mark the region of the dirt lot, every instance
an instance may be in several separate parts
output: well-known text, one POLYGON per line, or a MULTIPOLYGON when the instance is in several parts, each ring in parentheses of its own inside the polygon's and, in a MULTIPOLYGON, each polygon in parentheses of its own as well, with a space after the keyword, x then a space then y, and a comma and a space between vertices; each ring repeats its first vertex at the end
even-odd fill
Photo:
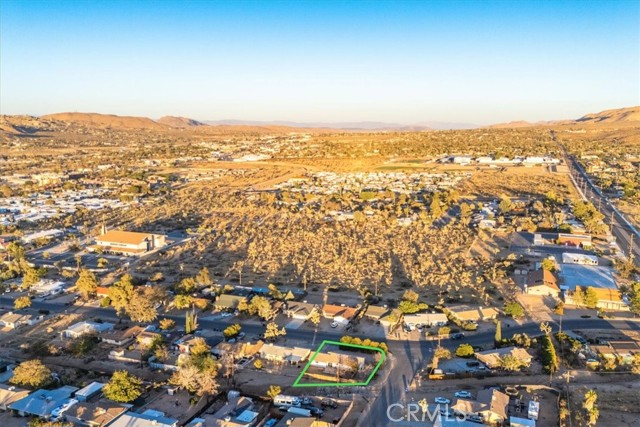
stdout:
MULTIPOLYGON (((597 424, 598 427, 636 427, 640 426, 640 380, 634 380, 615 384, 599 384, 593 386, 593 390, 597 392, 598 398, 596 404, 600 412, 600 414, 597 424)), ((578 405, 587 388, 581 387, 575 390, 572 394, 572 404, 578 405)))

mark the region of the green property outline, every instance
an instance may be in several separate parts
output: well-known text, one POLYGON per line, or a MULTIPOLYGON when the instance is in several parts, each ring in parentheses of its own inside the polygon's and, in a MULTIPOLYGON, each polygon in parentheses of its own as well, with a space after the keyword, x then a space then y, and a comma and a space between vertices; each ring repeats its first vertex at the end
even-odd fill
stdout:
POLYGON ((323 341, 308 362, 291 387, 329 387, 352 386, 367 386, 371 381, 376 373, 385 361, 386 357, 384 350, 374 347, 329 340, 323 340, 323 341), (300 381, 324 346, 328 344, 331 345, 343 346, 379 352, 381 356, 380 360, 368 377, 365 382, 356 382, 334 383, 330 382, 322 383, 300 383, 300 381))

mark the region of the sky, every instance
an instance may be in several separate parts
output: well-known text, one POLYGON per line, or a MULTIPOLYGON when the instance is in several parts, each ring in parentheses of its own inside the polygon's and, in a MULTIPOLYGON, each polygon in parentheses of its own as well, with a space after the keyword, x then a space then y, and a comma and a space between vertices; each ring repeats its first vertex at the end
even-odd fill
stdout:
POLYGON ((239 119, 320 122, 377 121, 411 124, 439 121, 485 124, 516 120, 543 120, 577 118, 588 113, 640 104, 640 1, 412 1, 408 0, 314 1, 237 0, 233 1, 60 1, 0 0, 0 113, 40 115, 66 111, 92 112, 153 117, 177 115, 203 120, 239 119))

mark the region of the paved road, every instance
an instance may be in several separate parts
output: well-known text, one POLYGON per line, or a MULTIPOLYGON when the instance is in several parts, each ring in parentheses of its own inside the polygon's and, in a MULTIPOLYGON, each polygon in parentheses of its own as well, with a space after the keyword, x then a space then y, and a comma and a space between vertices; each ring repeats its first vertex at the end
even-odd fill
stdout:
MULTIPOLYGON (((565 162, 569 167, 571 175, 578 190, 587 200, 591 201, 604 216, 605 223, 611 226, 612 233, 615 237, 617 243, 625 254, 629 257, 632 252, 636 265, 640 266, 640 231, 624 217, 624 215, 604 196, 599 188, 595 185, 582 166, 574 157, 568 154, 565 147, 560 145, 564 152, 565 162)), ((551 134, 555 139, 555 133, 551 134)))

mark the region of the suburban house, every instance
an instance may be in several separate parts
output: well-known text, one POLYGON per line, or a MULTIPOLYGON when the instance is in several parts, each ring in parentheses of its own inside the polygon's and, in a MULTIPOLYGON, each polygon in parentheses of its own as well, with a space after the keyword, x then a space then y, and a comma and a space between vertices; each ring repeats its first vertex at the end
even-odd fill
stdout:
POLYGON ((455 404, 451 408, 457 413, 474 416, 482 417, 485 423, 492 424, 502 423, 507 419, 507 415, 509 402, 509 396, 495 389, 485 389, 478 392, 476 400, 458 399, 455 404))
POLYGON ((390 310, 386 307, 382 306, 369 305, 366 310, 364 314, 364 316, 372 320, 376 321, 380 321, 385 315, 389 313, 390 310))
POLYGON ((128 363, 140 363, 142 360, 142 352, 136 349, 132 350, 129 350, 125 347, 116 349, 109 351, 108 359, 128 363))
POLYGON ((88 248, 94 251, 101 251, 107 253, 123 255, 140 255, 155 249, 162 247, 166 245, 166 239, 164 235, 114 230, 104 232, 101 236, 96 238, 96 244, 88 248))
POLYGON ((225 294, 221 294, 215 301, 214 305, 217 310, 226 310, 230 311, 232 310, 236 310, 240 302, 247 298, 244 296, 225 294))
POLYGON ((238 342, 234 343, 226 342, 221 342, 212 348, 212 354, 219 358, 223 357, 228 354, 232 355, 236 359, 252 357, 259 353, 265 342, 259 340, 254 343, 248 342, 238 342))
POLYGON ((99 298, 103 298, 109 296, 109 287, 98 286, 97 288, 96 286, 96 296, 99 298))
POLYGON ((157 340, 162 338, 162 335, 158 333, 146 330, 145 330, 139 334, 138 335, 136 339, 139 344, 143 346, 149 347, 150 346, 157 340))
POLYGON ((223 342, 223 338, 214 336, 210 337, 203 337, 195 335, 186 335, 176 341, 175 344, 180 352, 183 353, 190 354, 193 346, 202 338, 209 347, 213 348, 223 342))
POLYGON ((571 264, 592 265, 598 265, 598 257, 593 255, 578 253, 568 253, 564 252, 562 255, 562 264, 571 264))
POLYGON ((491 369, 497 369, 501 367, 501 359, 507 355, 515 357, 519 360, 528 365, 532 362, 532 357, 525 349, 517 347, 505 347, 496 349, 474 353, 477 360, 481 362, 491 369))
POLYGON ((538 269, 540 270, 530 271, 527 275, 524 290, 525 294, 558 297, 560 294, 560 289, 556 278, 552 272, 544 269, 538 269))
MULTIPOLYGON (((620 291, 617 289, 604 288, 590 287, 597 297, 597 301, 596 308, 609 310, 622 311, 629 311, 629 307, 623 299, 622 299, 620 291)), ((577 286, 575 291, 569 291, 565 292, 565 303, 571 305, 582 305, 584 302, 575 300, 576 291, 584 294, 587 288, 577 286)))
POLYGON ((332 368, 342 370, 360 370, 364 366, 365 358, 333 352, 323 353, 321 352, 316 355, 310 365, 314 367, 325 368, 332 368))
POLYGON ((499 313, 496 309, 488 307, 472 307, 465 305, 455 306, 447 308, 451 315, 457 319, 462 322, 488 320, 492 320, 496 318, 499 313))
POLYGON ((605 345, 596 345, 592 346, 592 349, 603 358, 614 358, 619 361, 621 365, 628 365, 634 362, 634 353, 640 353, 640 346, 635 341, 621 341, 610 341, 605 345))
POLYGON ((27 390, 15 387, 15 386, 4 384, 0 384, 0 410, 6 411, 11 404, 28 396, 30 392, 27 390))
POLYGON ((404 315, 404 323, 410 328, 419 327, 444 326, 448 321, 447 316, 443 313, 437 313, 423 312, 425 313, 407 314, 404 315))
POLYGON ((77 401, 83 402, 89 400, 99 394, 102 390, 105 384, 98 382, 93 382, 81 389, 75 392, 74 399, 79 400, 77 401))
POLYGON ((294 347, 285 347, 273 344, 267 344, 262 346, 259 352, 261 358, 267 360, 292 364, 297 364, 304 361, 309 357, 311 350, 306 348, 294 347))
POLYGON ((274 426, 277 427, 335 427, 335 424, 312 417, 301 416, 294 413, 286 413, 284 417, 274 426))
POLYGON ((108 331, 113 329, 114 325, 110 323, 102 323, 82 321, 74 324, 68 327, 68 328, 61 332, 61 337, 66 338, 75 339, 87 334, 99 334, 103 332, 108 331))
POLYGON ((36 315, 24 313, 15 313, 10 311, 0 316, 0 326, 9 329, 14 329, 20 326, 25 325, 33 325, 43 320, 44 315, 36 315))
POLYGON ((155 369, 174 372, 178 370, 182 360, 188 357, 185 353, 170 353, 168 359, 164 360, 159 360, 155 355, 150 357, 147 362, 150 368, 155 369))
POLYGON ((203 414, 204 426, 209 427, 250 427, 255 425, 258 420, 259 412, 255 407, 253 400, 251 398, 239 395, 239 393, 231 391, 227 396, 227 400, 224 406, 223 406, 213 414, 203 414))
POLYGON ((108 344, 119 346, 123 346, 128 344, 134 341, 137 336, 144 331, 144 328, 136 325, 131 327, 124 330, 118 330, 110 331, 103 333, 100 337, 101 341, 108 344))
POLYGON ((561 245, 578 247, 587 248, 592 246, 591 235, 570 234, 566 233, 558 233, 557 244, 561 245))
POLYGON ((125 405, 106 400, 93 403, 85 402, 80 402, 70 407, 64 414, 66 420, 76 425, 86 427, 105 427, 115 420, 127 411, 131 405, 125 405))
POLYGON ((355 308, 343 306, 326 304, 322 309, 322 314, 324 318, 331 319, 338 323, 345 325, 349 323, 355 316, 359 308, 355 308))
POLYGON ((47 419, 49 418, 53 410, 60 406, 67 401, 78 388, 70 386, 64 386, 59 388, 51 390, 40 389, 27 396, 8 405, 9 409, 19 416, 34 416, 47 419))
POLYGON ((317 306, 313 304, 309 304, 304 302, 288 301, 286 304, 286 308, 284 312, 288 317, 299 320, 307 320, 313 311, 317 310, 317 306))
POLYGON ((42 279, 30 287, 30 292, 33 294, 42 297, 59 294, 63 292, 65 283, 61 281, 58 281, 42 279))
POLYGON ((509 423, 510 427, 536 427, 536 421, 532 419, 516 417, 512 416, 509 419, 509 423))
POLYGON ((113 423, 109 424, 109 427, 175 427, 179 424, 177 419, 165 417, 163 412, 151 410, 147 410, 141 414, 131 412, 127 412, 118 417, 113 423))

